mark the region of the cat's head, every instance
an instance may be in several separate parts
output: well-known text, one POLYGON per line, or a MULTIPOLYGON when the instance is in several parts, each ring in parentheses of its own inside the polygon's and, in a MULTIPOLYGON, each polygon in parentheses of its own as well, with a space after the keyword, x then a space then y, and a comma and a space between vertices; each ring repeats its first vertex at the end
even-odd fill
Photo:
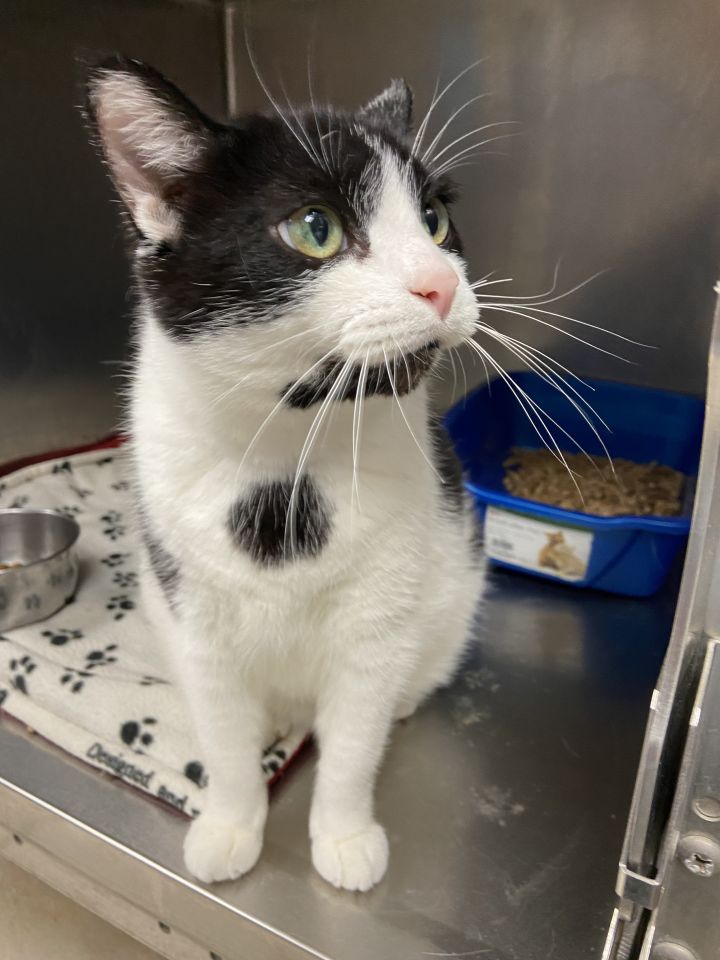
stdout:
POLYGON ((88 116, 128 216, 135 252, 135 271, 142 307, 180 344, 216 373, 220 384, 253 377, 292 406, 309 406, 335 389, 335 398, 375 392, 403 394, 414 387, 442 348, 456 345, 472 332, 479 310, 466 277, 459 239, 448 210, 455 193, 445 177, 435 177, 413 150, 410 132, 412 96, 405 82, 397 81, 354 114, 319 108, 277 108, 269 116, 249 115, 227 126, 208 119, 168 81, 144 63, 117 57, 91 68, 88 79, 88 116))

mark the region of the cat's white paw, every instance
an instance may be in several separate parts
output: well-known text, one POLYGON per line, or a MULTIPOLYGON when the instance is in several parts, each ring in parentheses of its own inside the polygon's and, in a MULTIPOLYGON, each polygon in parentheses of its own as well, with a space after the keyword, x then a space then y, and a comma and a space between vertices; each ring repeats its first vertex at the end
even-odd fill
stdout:
POLYGON ((343 838, 337 838, 324 834, 320 834, 314 837, 312 843, 312 858, 314 866, 323 878, 334 886, 348 890, 365 892, 376 884, 385 874, 388 863, 388 841, 384 830, 379 824, 374 823, 358 834, 343 838))
POLYGON ((263 831, 244 824, 221 818, 206 813, 200 815, 190 826, 184 842, 184 854, 185 864, 190 873, 205 883, 238 878, 252 869, 259 857, 263 841, 263 831))

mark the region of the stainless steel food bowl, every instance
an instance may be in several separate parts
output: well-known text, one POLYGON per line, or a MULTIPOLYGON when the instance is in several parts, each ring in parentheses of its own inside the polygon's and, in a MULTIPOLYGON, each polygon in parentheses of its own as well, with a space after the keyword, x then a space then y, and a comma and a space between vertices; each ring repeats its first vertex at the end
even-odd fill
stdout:
POLYGON ((46 618, 62 607, 74 594, 77 582, 78 566, 74 545, 79 535, 80 529, 76 521, 49 510, 0 509, 0 632, 46 618))

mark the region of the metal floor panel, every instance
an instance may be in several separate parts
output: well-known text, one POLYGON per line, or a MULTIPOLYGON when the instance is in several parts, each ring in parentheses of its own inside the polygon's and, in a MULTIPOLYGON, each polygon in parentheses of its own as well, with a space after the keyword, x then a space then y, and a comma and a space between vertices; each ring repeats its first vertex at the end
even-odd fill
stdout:
POLYGON ((435 696, 414 718, 396 727, 380 778, 377 811, 390 836, 391 864, 387 878, 368 895, 337 892, 317 877, 310 864, 307 821, 314 766, 313 750, 307 752, 274 791, 262 859, 254 871, 241 881, 206 887, 191 880, 182 867, 181 844, 186 822, 4 720, 0 729, 0 851, 170 957, 207 957, 211 950, 225 960, 262 960, 318 956, 341 960, 415 960, 447 956, 479 957, 483 960, 572 960, 599 955, 614 900, 614 878, 649 700, 669 634, 675 599, 673 586, 651 601, 613 597, 493 572, 469 663, 452 688, 435 696))

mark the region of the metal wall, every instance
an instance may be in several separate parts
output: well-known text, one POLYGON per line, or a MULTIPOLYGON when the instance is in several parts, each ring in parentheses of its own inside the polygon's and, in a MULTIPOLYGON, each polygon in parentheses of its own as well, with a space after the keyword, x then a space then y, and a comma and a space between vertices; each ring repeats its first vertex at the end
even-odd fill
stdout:
POLYGON ((108 179, 87 138, 77 105, 81 102, 75 58, 84 51, 121 51, 148 60, 189 89, 206 110, 223 113, 222 14, 219 6, 175 3, 165 0, 123 0, 5 0, 0 7, 0 395, 0 460, 94 439, 115 428, 120 368, 114 363, 126 356, 129 326, 128 279, 119 219, 108 179))
MULTIPOLYGON (((571 286, 601 269, 610 271, 560 305, 581 320, 614 329, 658 348, 646 351, 597 337, 600 346, 619 350, 636 363, 624 364, 530 321, 488 312, 486 320, 552 354, 577 372, 702 393, 712 304, 712 285, 720 260, 720 112, 718 104, 720 9, 714 0, 445 0, 262 0, 236 6, 231 61, 237 80, 234 92, 240 109, 268 106, 248 63, 244 34, 246 24, 261 70, 277 93, 283 81, 293 100, 306 100, 308 60, 319 96, 351 107, 377 92, 392 75, 405 75, 416 90, 418 114, 428 105, 436 77, 446 80, 481 56, 486 59, 454 87, 438 120, 476 93, 490 93, 457 120, 456 135, 488 121, 520 120, 520 137, 488 145, 493 152, 457 173, 465 196, 457 211, 473 278, 494 270, 515 280, 497 292, 536 293, 549 285, 557 259, 563 258, 560 285, 571 286)), ((4 126, 0 154, 0 400, 0 458, 95 437, 114 423, 115 367, 102 363, 123 357, 128 333, 127 275, 111 190, 87 142, 77 112, 73 56, 80 47, 118 49, 156 64, 216 116, 224 114, 222 5, 108 0, 7 0, 0 11, 0 108, 4 126)), ((590 328, 563 323, 568 331, 583 337, 590 328)), ((440 401, 447 403, 453 386, 449 375, 440 401)), ((471 383, 481 375, 465 358, 471 383)))

